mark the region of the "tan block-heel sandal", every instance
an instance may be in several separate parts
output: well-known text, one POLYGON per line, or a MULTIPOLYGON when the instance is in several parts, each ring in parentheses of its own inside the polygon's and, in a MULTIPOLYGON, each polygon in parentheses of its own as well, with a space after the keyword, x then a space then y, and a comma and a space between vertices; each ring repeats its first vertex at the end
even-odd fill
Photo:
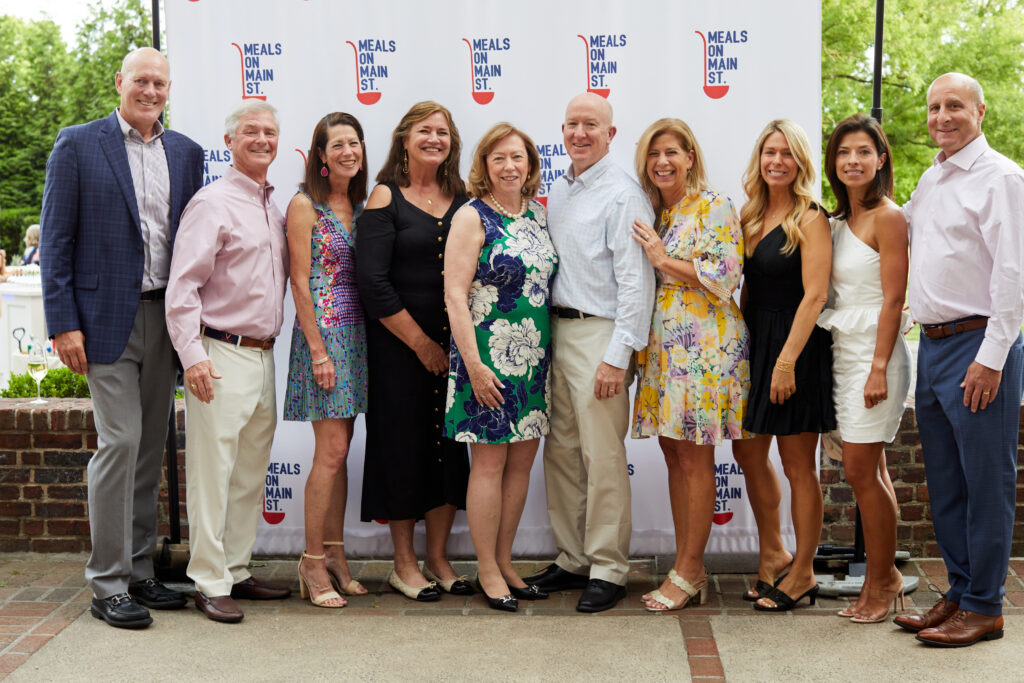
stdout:
MULTIPOLYGON (((335 589, 347 595, 364 595, 368 592, 362 584, 353 577, 346 586, 342 587, 340 578, 328 566, 327 570, 335 589)), ((345 546, 344 541, 323 541, 322 546, 345 546)))
POLYGON ((326 555, 311 555, 303 551, 301 555, 297 569, 300 592, 300 597, 305 600, 308 596, 313 605, 326 608, 339 608, 344 607, 348 604, 334 589, 326 590, 318 595, 315 595, 308 581, 301 573, 301 565, 303 559, 317 560, 325 560, 326 555), (327 604, 332 600, 341 600, 343 604, 327 604))

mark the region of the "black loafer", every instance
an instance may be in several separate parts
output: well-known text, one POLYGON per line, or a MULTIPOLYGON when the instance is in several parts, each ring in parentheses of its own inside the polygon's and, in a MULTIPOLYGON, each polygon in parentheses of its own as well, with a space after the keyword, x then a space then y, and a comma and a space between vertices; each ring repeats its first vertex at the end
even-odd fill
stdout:
POLYGON ((540 600, 549 598, 548 593, 539 589, 537 585, 528 583, 524 589, 509 585, 510 592, 512 596, 519 600, 540 600))
POLYGON ((523 579, 528 585, 535 585, 540 590, 548 593, 566 590, 584 589, 588 586, 589 576, 569 572, 563 569, 556 564, 552 563, 540 573, 523 579))
POLYGON ((90 612, 95 618, 104 620, 110 625, 118 628, 137 629, 145 628, 153 622, 152 618, 147 610, 141 606, 127 593, 121 593, 102 599, 93 596, 90 612))
POLYGON ((140 605, 159 610, 167 610, 184 608, 188 602, 185 593, 170 589, 154 578, 152 577, 128 585, 128 592, 140 605))
POLYGON ((600 612, 614 607, 620 600, 626 596, 626 587, 622 586, 600 579, 591 579, 577 604, 576 610, 580 612, 600 612))

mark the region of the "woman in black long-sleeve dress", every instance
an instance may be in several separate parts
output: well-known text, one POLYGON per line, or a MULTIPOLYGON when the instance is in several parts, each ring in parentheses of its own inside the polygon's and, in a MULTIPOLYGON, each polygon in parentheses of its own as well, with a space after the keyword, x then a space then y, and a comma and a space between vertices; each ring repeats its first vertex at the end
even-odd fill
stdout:
POLYGON ((464 578, 456 576, 447 559, 446 546, 456 509, 465 507, 469 463, 465 446, 443 436, 450 334, 443 296, 443 254, 452 216, 467 199, 459 171, 460 139, 447 108, 430 101, 415 104, 396 126, 387 160, 356 226, 357 279, 367 319, 368 379, 367 441, 364 468, 361 520, 388 520, 394 547, 394 570, 387 579, 394 589, 418 601, 439 599, 438 584, 447 592, 465 595, 474 591, 464 578), (415 520, 426 519, 427 562, 422 573, 412 544, 415 520))

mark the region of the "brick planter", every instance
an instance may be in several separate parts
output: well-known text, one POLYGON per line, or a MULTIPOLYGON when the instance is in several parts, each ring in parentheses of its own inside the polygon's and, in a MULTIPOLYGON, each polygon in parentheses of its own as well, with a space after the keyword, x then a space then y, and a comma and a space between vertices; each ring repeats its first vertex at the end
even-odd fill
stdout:
MULTIPOLYGON (((46 405, 31 405, 28 399, 0 399, 0 551, 77 552, 90 550, 87 507, 86 466, 97 445, 91 401, 87 399, 50 399, 46 405)), ((178 458, 180 501, 184 502, 184 402, 176 401, 179 449, 178 458)), ((161 476, 159 503, 159 535, 169 535, 166 474, 165 470, 161 476)), ((187 537, 187 525, 183 524, 182 535, 187 537)))
MULTIPOLYGON (((97 444, 90 401, 86 399, 51 399, 47 405, 33 406, 25 399, 0 399, 0 551, 78 552, 90 549, 87 509, 86 465, 97 444)), ((913 406, 907 408, 897 439, 885 450, 900 509, 898 546, 916 557, 938 557, 931 521, 923 460, 913 406)), ((855 507, 852 490, 843 477, 841 464, 822 454, 820 475, 825 503, 821 542, 844 545, 853 544, 855 507)), ((1024 556, 1024 479, 1018 478, 1018 514, 1014 533, 1013 556, 1024 556)), ((184 507, 184 401, 177 401, 179 496, 184 507)), ((159 501, 160 536, 168 535, 167 492, 164 472, 159 501)), ((182 535, 187 538, 187 523, 182 519, 182 535)))

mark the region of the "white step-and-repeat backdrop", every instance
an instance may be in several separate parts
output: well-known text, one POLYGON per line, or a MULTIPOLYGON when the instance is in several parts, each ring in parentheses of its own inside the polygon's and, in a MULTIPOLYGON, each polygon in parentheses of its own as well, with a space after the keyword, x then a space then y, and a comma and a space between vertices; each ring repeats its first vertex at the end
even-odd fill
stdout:
MULTIPOLYGON (((207 183, 222 175, 231 158, 223 143, 223 117, 243 98, 259 97, 278 108, 281 127, 279 153, 269 175, 283 210, 298 184, 314 124, 326 113, 339 110, 354 114, 363 124, 371 180, 385 157, 394 125, 414 102, 431 98, 450 108, 464 143, 463 174, 477 140, 492 123, 506 119, 529 133, 539 147, 545 173, 541 194, 569 165, 560 129, 566 103, 574 94, 591 89, 613 104, 618 132, 610 150, 619 164, 631 169, 636 141, 646 125, 663 116, 681 117, 691 125, 706 155, 711 183, 742 204, 741 177, 757 134, 770 119, 784 117, 798 121, 817 143, 820 126, 820 0, 793 0, 783 5, 755 0, 592 0, 588 2, 440 0, 427 4, 393 0, 166 0, 167 48, 171 65, 170 126, 196 140, 205 150, 207 183)), ((280 421, 275 440, 257 546, 261 553, 298 553, 303 547, 303 486, 312 459, 313 437, 310 425, 280 421)), ((628 442, 633 499, 633 554, 673 554, 674 544, 663 458, 654 439, 628 442)), ((717 505, 709 553, 754 552, 757 547, 756 529, 740 472, 727 445, 717 450, 717 505)), ((349 497, 346 515, 346 549, 354 556, 389 556, 392 549, 385 525, 358 521, 365 432, 359 418, 349 460, 349 497)), ((550 555, 555 551, 546 513, 542 457, 537 456, 529 497, 514 550, 519 556, 550 555)), ((286 300, 286 326, 276 347, 279 402, 283 401, 293 306, 286 300)), ((450 547, 455 556, 474 554, 463 512, 458 513, 450 547)), ((792 526, 784 508, 783 533, 792 547, 792 526)))

